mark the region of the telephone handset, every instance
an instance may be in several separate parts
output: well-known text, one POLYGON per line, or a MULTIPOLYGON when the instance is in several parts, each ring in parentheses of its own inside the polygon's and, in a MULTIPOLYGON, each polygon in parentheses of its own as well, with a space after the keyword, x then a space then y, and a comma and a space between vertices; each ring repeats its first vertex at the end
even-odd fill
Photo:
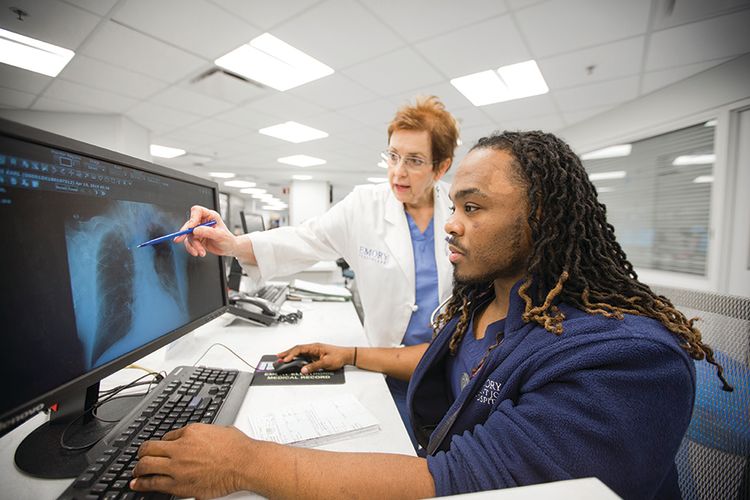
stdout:
POLYGON ((279 308, 273 303, 265 299, 258 297, 246 296, 241 297, 237 297, 233 299, 233 302, 243 304, 250 304, 259 308, 261 313, 268 316, 272 317, 276 317, 279 312, 279 308))

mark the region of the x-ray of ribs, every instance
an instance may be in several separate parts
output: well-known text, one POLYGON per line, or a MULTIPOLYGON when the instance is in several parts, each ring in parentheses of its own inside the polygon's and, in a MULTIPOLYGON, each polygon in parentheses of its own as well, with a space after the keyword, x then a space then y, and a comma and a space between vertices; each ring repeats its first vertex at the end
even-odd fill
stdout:
POLYGON ((97 288, 100 298, 98 311, 97 326, 91 359, 95 360, 113 344, 128 334, 133 318, 134 288, 134 258, 124 238, 118 232, 110 231, 102 238, 96 255, 97 261, 97 288))
MULTIPOLYGON (((176 272, 173 246, 171 242, 164 243, 151 246, 154 252, 154 268, 163 289, 173 297, 176 303, 180 303, 181 299, 178 285, 176 272)), ((173 230, 158 224, 150 224, 148 231, 148 240, 167 234, 173 230)))

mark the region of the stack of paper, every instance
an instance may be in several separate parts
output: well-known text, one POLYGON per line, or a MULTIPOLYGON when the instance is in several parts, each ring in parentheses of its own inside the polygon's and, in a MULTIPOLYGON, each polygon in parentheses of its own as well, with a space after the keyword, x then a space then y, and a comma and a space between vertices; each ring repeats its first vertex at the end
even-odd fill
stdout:
POLYGON ((377 420, 352 394, 343 394, 332 399, 320 400, 269 413, 259 417, 251 417, 249 436, 255 439, 306 447, 314 447, 375 431, 380 428, 377 420))
POLYGON ((342 286, 322 284, 312 282, 299 279, 295 279, 290 284, 290 288, 288 298, 300 300, 305 299, 325 301, 346 301, 351 299, 352 295, 348 289, 342 286))

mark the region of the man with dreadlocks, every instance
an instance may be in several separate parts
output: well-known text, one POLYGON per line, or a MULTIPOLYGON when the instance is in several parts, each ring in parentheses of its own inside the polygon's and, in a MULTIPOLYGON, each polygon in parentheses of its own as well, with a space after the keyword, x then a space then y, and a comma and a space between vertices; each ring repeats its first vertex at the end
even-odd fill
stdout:
MULTIPOLYGON (((485 490, 591 476, 597 477, 624 498, 680 498, 674 458, 690 419, 695 391, 694 358, 717 364, 697 329, 670 302, 639 282, 619 243, 578 157, 556 136, 539 132, 508 132, 480 140, 461 163, 450 190, 455 212, 446 224, 454 273, 453 296, 436 320, 436 335, 431 344, 398 348, 348 348, 317 344, 296 347, 278 355, 286 359, 303 353, 317 359, 302 370, 333 369, 349 364, 409 380, 408 398, 412 421, 425 458, 378 454, 348 454, 293 448, 249 439, 235 429, 212 426, 190 426, 166 435, 163 442, 148 442, 142 446, 133 489, 166 491, 181 496, 218 496, 243 488, 271 497, 422 497, 485 490)), ((719 380, 731 391, 718 366, 719 380)))

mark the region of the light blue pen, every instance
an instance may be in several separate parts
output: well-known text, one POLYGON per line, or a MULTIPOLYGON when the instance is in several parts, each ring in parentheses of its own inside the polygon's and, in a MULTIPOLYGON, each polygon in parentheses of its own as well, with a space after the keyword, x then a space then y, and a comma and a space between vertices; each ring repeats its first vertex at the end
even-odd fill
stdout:
POLYGON ((168 241, 180 236, 192 233, 196 227, 206 226, 208 227, 216 225, 217 222, 214 219, 205 223, 200 224, 194 227, 190 228, 177 232, 165 235, 148 241, 140 244, 136 247, 138 248, 150 245, 155 245, 163 242, 168 241))

